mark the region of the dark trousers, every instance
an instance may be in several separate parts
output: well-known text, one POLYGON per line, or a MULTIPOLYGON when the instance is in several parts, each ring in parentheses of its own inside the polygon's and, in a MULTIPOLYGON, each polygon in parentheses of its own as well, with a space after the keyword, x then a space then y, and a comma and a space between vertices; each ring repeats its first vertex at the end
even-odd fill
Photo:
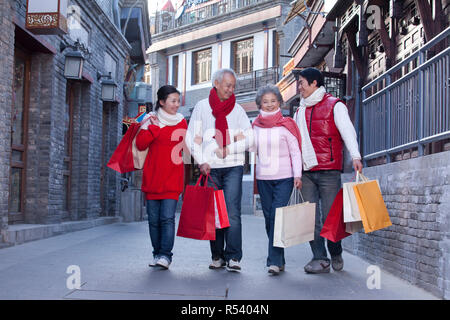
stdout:
MULTIPOLYGON (((229 219, 230 227, 222 229, 216 229, 216 241, 210 241, 210 244, 212 259, 217 259, 221 258, 227 261, 231 259, 235 259, 239 261, 242 259, 242 237, 241 214, 242 183, 243 173, 243 166, 238 166, 234 167, 211 169, 210 176, 213 181, 216 185, 218 189, 222 189, 223 191, 229 219)), ((209 181, 208 186, 215 186, 209 181)))
MULTIPOLYGON (((320 232, 333 202, 341 186, 341 172, 337 170, 324 170, 322 171, 307 171, 302 173, 302 187, 301 191, 305 201, 316 203, 315 229, 314 240, 310 242, 314 260, 324 260, 329 261, 325 245, 325 239, 320 236, 320 232)), ((329 253, 332 257, 342 254, 341 240, 335 243, 327 239, 327 245, 329 253)))
POLYGON ((257 180, 258 191, 260 195, 261 203, 264 215, 266 231, 269 240, 268 247, 268 251, 267 266, 275 265, 281 267, 285 265, 284 248, 273 247, 274 229, 276 208, 283 207, 288 204, 293 188, 293 178, 285 178, 287 179, 271 180, 257 180))
POLYGON ((150 236, 153 248, 153 256, 156 258, 165 257, 170 261, 172 261, 173 252, 172 251, 174 245, 175 231, 175 213, 177 204, 177 200, 169 199, 164 199, 162 200, 147 200, 147 209, 149 229, 150 236))

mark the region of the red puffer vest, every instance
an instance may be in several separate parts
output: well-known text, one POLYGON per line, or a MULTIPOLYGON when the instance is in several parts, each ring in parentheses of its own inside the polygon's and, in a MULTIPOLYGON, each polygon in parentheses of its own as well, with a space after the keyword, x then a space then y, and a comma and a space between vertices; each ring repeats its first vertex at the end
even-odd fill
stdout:
POLYGON ((312 107, 307 107, 305 113, 306 121, 312 144, 314 148, 318 161, 318 165, 312 168, 310 171, 326 170, 342 170, 343 166, 343 140, 335 124, 333 110, 336 103, 342 101, 328 93, 326 93, 321 101, 312 107))

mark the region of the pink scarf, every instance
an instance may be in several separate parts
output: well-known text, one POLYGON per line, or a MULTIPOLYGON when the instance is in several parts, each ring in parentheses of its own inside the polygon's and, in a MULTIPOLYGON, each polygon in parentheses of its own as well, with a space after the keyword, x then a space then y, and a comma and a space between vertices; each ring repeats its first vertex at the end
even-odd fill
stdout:
POLYGON ((299 146, 301 152, 301 137, 299 129, 295 122, 292 118, 284 117, 283 116, 280 109, 273 115, 263 117, 260 113, 258 116, 252 123, 252 127, 256 126, 264 128, 269 128, 282 126, 286 128, 289 132, 297 138, 299 146))

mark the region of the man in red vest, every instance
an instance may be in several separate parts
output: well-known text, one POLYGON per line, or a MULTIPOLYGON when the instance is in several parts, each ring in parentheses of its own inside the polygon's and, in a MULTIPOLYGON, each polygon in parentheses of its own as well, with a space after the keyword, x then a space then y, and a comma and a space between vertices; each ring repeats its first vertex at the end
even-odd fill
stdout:
MULTIPOLYGON (((313 258, 304 268, 307 273, 330 273, 330 263, 325 246, 325 239, 319 235, 333 202, 341 186, 341 174, 343 167, 343 148, 344 144, 350 153, 355 171, 362 172, 361 156, 359 152, 355 129, 349 117, 347 108, 342 101, 326 92, 322 73, 317 68, 308 68, 300 71, 299 84, 299 89, 301 97, 300 105, 293 118, 299 127, 302 140, 303 173, 302 178, 302 193, 305 200, 316 204, 316 219, 314 240, 310 242, 313 258)), ((342 250, 341 241, 335 243, 327 239, 327 245, 331 258, 331 265, 334 271, 340 271, 343 267, 342 250)))

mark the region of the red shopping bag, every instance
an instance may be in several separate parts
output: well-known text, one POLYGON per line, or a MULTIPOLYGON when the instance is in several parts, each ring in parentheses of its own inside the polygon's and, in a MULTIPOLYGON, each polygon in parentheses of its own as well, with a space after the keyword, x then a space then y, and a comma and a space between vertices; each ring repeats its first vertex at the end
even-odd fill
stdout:
POLYGON ((215 190, 214 193, 215 215, 215 225, 217 229, 222 229, 230 226, 224 195, 223 190, 215 190))
POLYGON ((132 149, 132 142, 134 138, 138 132, 140 127, 140 123, 133 123, 128 129, 114 152, 106 166, 120 173, 130 172, 135 170, 132 149))
POLYGON ((215 240, 215 220, 214 197, 214 188, 206 186, 209 175, 207 175, 205 181, 204 186, 200 186, 200 183, 204 176, 200 176, 195 186, 187 186, 185 192, 177 233, 177 236, 201 240, 215 240))
POLYGON ((150 117, 138 123, 132 123, 121 140, 119 144, 107 164, 107 166, 116 171, 120 173, 124 173, 134 171, 143 168, 143 164, 145 160, 146 155, 148 151, 139 151, 135 146, 135 155, 133 155, 133 141, 136 137, 138 133, 141 126, 148 121, 150 121, 150 117))
POLYGON ((329 212, 326 220, 319 235, 331 241, 336 242, 352 234, 345 231, 346 227, 343 218, 343 189, 341 188, 335 198, 329 212))

